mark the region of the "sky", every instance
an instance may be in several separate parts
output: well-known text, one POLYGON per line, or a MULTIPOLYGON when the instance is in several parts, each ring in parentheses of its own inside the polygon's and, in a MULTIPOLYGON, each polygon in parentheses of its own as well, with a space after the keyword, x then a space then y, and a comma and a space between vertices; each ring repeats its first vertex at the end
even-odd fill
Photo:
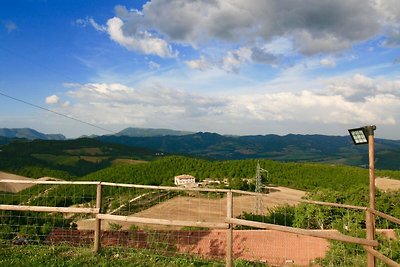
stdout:
POLYGON ((71 138, 93 134, 101 135, 119 131, 127 127, 160 128, 236 135, 303 134, 347 135, 347 129, 368 125, 377 125, 375 135, 379 138, 400 140, 400 8, 397 0, 133 0, 69 0, 0 0, 0 128, 19 128, 30 127, 45 133, 61 133, 71 138))

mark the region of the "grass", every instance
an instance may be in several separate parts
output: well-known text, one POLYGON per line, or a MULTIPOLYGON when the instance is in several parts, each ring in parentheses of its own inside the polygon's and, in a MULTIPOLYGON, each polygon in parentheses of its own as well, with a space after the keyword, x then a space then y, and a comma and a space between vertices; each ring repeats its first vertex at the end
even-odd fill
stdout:
MULTIPOLYGON (((18 266, 22 267, 41 266, 53 266, 57 267, 74 266, 80 267, 91 266, 108 266, 112 267, 117 266, 139 266, 148 267, 159 266, 174 267, 172 266, 214 267, 225 266, 225 261, 211 260, 190 257, 183 255, 167 256, 155 255, 154 251, 138 250, 127 248, 120 248, 112 247, 103 248, 99 254, 95 255, 90 247, 79 247, 64 245, 55 246, 33 245, 19 246, 4 244, 0 244, 0 266, 18 266)), ((265 266, 264 264, 259 264, 252 262, 240 261, 236 261, 234 265, 238 267, 265 266)))

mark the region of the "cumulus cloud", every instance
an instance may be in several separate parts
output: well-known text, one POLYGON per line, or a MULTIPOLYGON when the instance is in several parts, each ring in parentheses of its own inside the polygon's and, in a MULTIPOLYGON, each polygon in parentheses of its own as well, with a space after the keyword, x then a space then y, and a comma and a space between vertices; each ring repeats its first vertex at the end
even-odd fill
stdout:
POLYGON ((156 86, 139 90, 122 84, 90 83, 92 84, 70 84, 66 85, 71 89, 67 94, 78 103, 71 106, 71 113, 82 114, 86 114, 88 120, 109 124, 118 124, 122 123, 129 124, 149 121, 157 119, 161 120, 178 121, 182 118, 194 118, 216 114, 224 103, 211 97, 195 95, 179 90, 156 86))
POLYGON ((392 95, 396 97, 400 97, 400 80, 394 80, 374 79, 361 74, 354 74, 353 77, 336 81, 331 83, 327 88, 327 92, 332 95, 341 95, 346 99, 353 102, 365 102, 366 100, 379 95, 381 96, 386 95, 392 95))
MULTIPOLYGON (((286 0, 255 0, 250 3, 244 0, 206 0, 198 1, 176 0, 152 0, 144 4, 141 10, 131 9, 120 5, 115 7, 115 17, 108 19, 106 26, 99 25, 91 17, 79 23, 92 25, 96 29, 100 31, 106 31, 111 39, 130 50, 148 55, 156 55, 162 57, 177 57, 178 51, 172 47, 181 45, 185 46, 189 45, 195 49, 201 49, 218 44, 223 52, 219 55, 222 63, 230 58, 223 55, 239 47, 249 47, 252 51, 251 60, 258 63, 271 64, 277 64, 279 55, 296 52, 306 56, 310 56, 321 53, 335 53, 350 48, 355 44, 374 37, 381 33, 384 27, 387 36, 386 45, 399 45, 399 28, 400 14, 397 0, 361 0, 339 1, 301 0, 296 1, 286 0)), ((185 62, 189 68, 203 69, 204 60, 200 59, 185 62)))
POLYGON ((389 47, 396 47, 400 46, 400 6, 397 0, 375 0, 375 6, 381 15, 380 20, 382 22, 385 36, 387 37, 383 44, 389 47))
POLYGON ((244 47, 237 50, 232 51, 228 51, 227 55, 223 58, 222 67, 225 70, 229 72, 237 72, 240 68, 243 63, 248 62, 249 62, 252 56, 253 52, 248 48, 244 47))
POLYGON ((336 63, 334 59, 330 58, 324 58, 320 60, 320 64, 323 66, 332 68, 336 66, 336 63))
POLYGON ((67 84, 70 90, 67 95, 73 100, 74 104, 64 108, 72 115, 94 123, 113 125, 167 126, 178 128, 193 128, 205 130, 210 125, 217 125, 221 131, 227 132, 235 125, 245 125, 251 122, 255 124, 270 125, 279 124, 289 126, 295 124, 322 125, 355 125, 372 122, 381 125, 395 125, 400 119, 400 80, 388 80, 381 78, 373 78, 358 74, 339 82, 328 84, 328 80, 324 81, 326 87, 316 90, 303 90, 299 92, 289 91, 265 93, 242 93, 224 96, 210 93, 201 95, 160 85, 156 85, 133 88, 124 84, 114 83, 67 84))
POLYGON ((185 61, 185 63, 188 67, 192 69, 205 70, 211 67, 211 64, 206 60, 204 56, 202 56, 198 59, 185 61))
POLYGON ((139 32, 134 35, 126 35, 123 30, 124 23, 119 17, 115 17, 108 20, 107 25, 107 31, 111 39, 130 50, 138 51, 148 55, 156 55, 162 57, 173 57, 177 56, 177 52, 172 50, 171 46, 164 40, 153 35, 147 31, 143 31, 139 32))
POLYGON ((46 104, 58 106, 62 108, 67 108, 72 104, 68 101, 61 101, 61 99, 56 95, 52 95, 45 98, 45 102, 46 104))
POLYGON ((293 1, 287 0, 254 0, 251 5, 246 0, 217 0, 197 1, 175 0, 154 0, 146 3, 141 11, 136 10, 130 11, 119 5, 117 14, 125 20, 124 31, 130 37, 141 28, 152 29, 158 32, 173 42, 191 44, 195 47, 213 40, 218 40, 226 42, 255 42, 261 39, 265 42, 269 42, 274 38, 289 36, 300 48, 300 53, 311 54, 322 52, 335 52, 350 47, 352 43, 365 40, 377 34, 380 26, 379 20, 370 18, 377 18, 378 14, 374 1, 357 0, 347 1, 330 1, 308 0, 293 1))
POLYGON ((57 104, 59 101, 59 97, 56 95, 53 95, 46 97, 45 102, 48 104, 57 104))

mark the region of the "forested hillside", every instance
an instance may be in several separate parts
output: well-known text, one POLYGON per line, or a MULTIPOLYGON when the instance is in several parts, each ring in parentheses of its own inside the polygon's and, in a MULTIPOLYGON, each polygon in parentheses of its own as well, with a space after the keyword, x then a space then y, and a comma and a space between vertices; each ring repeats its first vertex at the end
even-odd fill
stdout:
MULTIPOLYGON (((354 146, 349 136, 298 135, 291 134, 284 136, 273 135, 241 136, 224 136, 213 133, 197 133, 192 135, 176 136, 132 137, 124 136, 101 136, 96 138, 107 143, 115 143, 158 150, 170 155, 173 154, 187 155, 211 159, 224 160, 240 159, 263 158, 287 162, 318 162, 351 165, 356 166, 365 166, 368 162, 368 157, 367 146, 354 146)), ((376 168, 381 169, 385 169, 400 170, 400 141, 377 139, 375 147, 376 157, 376 168)))
MULTIPOLYGON (((226 178, 231 181, 231 188, 246 189, 247 185, 243 178, 250 179, 255 178, 257 160, 210 161, 179 156, 171 156, 158 159, 147 164, 135 165, 119 165, 107 168, 83 177, 86 180, 96 180, 115 182, 161 185, 171 185, 173 182, 173 177, 180 174, 190 174, 194 176, 199 180, 207 178, 222 179, 226 178)), ((285 163, 268 160, 260 160, 260 165, 268 171, 268 175, 263 178, 268 179, 268 183, 290 187, 298 189, 307 190, 326 188, 337 190, 342 190, 354 187, 363 186, 368 186, 368 169, 347 166, 311 163, 285 163)), ((377 171, 377 175, 385 176, 400 180, 400 172, 396 171, 377 171)))
POLYGON ((36 178, 44 176, 51 176, 59 178, 69 179, 73 177, 79 177, 104 168, 111 166, 116 159, 139 160, 152 160, 155 156, 156 152, 142 148, 137 148, 115 144, 105 144, 95 139, 85 138, 80 139, 59 141, 47 140, 17 140, 0 147, 0 170, 36 178))

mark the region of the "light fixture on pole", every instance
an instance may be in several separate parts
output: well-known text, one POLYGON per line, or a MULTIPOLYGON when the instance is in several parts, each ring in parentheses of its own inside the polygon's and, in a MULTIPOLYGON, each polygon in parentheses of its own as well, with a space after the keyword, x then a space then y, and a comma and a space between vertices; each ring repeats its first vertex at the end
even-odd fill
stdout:
MULTIPOLYGON (((364 126, 366 127, 363 127, 351 129, 348 130, 353 141, 355 145, 366 144, 368 143, 368 131, 366 128, 369 126, 364 126)), ((376 130, 376 127, 375 128, 376 130)))
MULTIPOLYGON (((374 132, 376 129, 376 125, 372 125, 348 130, 350 134, 355 145, 369 144, 369 177, 370 209, 375 210, 375 171, 374 161, 374 132)), ((367 219, 366 223, 367 229, 367 239, 375 239, 375 217, 373 213, 367 210, 367 219)), ((375 267, 375 259, 372 254, 368 253, 368 267, 375 267)))

